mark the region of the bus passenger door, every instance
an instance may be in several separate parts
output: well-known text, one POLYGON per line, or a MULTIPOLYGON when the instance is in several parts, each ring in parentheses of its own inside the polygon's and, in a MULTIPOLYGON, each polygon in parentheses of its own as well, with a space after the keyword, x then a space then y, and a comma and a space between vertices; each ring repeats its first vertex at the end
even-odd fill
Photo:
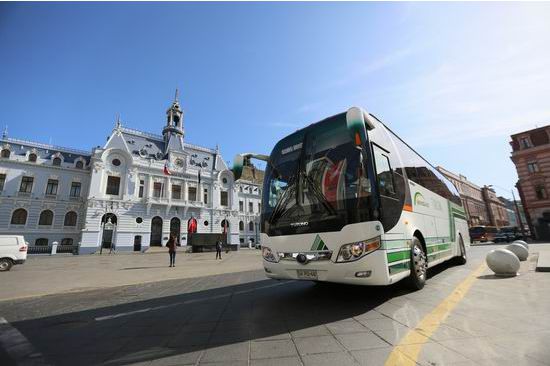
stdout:
MULTIPOLYGON (((401 216, 403 207, 403 182, 399 181, 401 176, 395 174, 391 166, 390 151, 372 143, 377 186, 380 199, 380 220, 384 228, 385 234, 397 225, 401 216)), ((401 235, 404 231, 396 228, 401 235)))

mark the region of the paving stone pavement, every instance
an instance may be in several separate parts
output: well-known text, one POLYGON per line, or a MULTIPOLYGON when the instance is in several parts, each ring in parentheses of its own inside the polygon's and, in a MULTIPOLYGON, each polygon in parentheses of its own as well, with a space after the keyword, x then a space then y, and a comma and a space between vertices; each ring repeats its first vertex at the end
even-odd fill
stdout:
MULTIPOLYGON (((416 344, 399 344, 409 331, 423 332, 415 328, 420 320, 452 292, 454 288, 478 266, 492 246, 472 247, 468 264, 464 266, 442 265, 431 271, 427 286, 422 291, 412 292, 400 284, 384 287, 362 287, 331 285, 318 285, 308 282, 267 280, 259 270, 244 271, 79 292, 5 301, 0 301, 0 314, 40 352, 41 359, 27 359, 27 364, 74 365, 313 365, 383 365, 396 345, 402 346, 404 358, 408 348, 415 348, 416 344)), ((550 349, 547 344, 550 334, 550 274, 534 271, 537 251, 550 250, 550 245, 531 245, 531 260, 522 263, 520 276, 513 278, 496 278, 487 271, 478 277, 466 295, 423 346, 417 361, 421 365, 550 365, 550 349)), ((0 361, 1 366, 15 364, 0 344, 0 361)))

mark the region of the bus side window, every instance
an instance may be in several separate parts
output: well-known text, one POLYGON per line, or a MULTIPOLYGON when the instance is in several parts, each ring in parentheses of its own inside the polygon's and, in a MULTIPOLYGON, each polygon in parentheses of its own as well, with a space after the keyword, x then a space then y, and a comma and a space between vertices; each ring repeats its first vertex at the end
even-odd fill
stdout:
POLYGON ((377 146, 373 145, 375 164, 377 174, 377 178, 380 194, 384 196, 395 196, 396 192, 395 188, 395 184, 389 158, 387 153, 377 146))

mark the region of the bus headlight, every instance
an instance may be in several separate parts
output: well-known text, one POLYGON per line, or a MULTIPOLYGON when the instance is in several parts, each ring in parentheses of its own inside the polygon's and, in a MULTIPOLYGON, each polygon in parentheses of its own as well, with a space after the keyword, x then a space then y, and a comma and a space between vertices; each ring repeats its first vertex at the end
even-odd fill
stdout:
POLYGON ((264 259, 265 260, 269 262, 278 262, 277 258, 270 248, 263 246, 262 249, 262 255, 264 259))
POLYGON ((349 262, 357 260, 366 255, 380 248, 380 241, 378 236, 377 238, 346 244, 341 246, 336 262, 349 262))

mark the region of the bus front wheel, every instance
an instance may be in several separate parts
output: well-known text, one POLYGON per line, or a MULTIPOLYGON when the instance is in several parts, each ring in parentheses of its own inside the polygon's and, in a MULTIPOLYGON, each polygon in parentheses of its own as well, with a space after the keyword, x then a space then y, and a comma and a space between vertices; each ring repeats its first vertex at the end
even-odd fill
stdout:
POLYGON ((427 258, 426 254, 420 241, 417 237, 413 237, 411 250, 410 257, 410 275, 408 281, 411 288, 415 290, 419 290, 423 288, 425 284, 427 275, 427 266, 428 268, 427 258))

